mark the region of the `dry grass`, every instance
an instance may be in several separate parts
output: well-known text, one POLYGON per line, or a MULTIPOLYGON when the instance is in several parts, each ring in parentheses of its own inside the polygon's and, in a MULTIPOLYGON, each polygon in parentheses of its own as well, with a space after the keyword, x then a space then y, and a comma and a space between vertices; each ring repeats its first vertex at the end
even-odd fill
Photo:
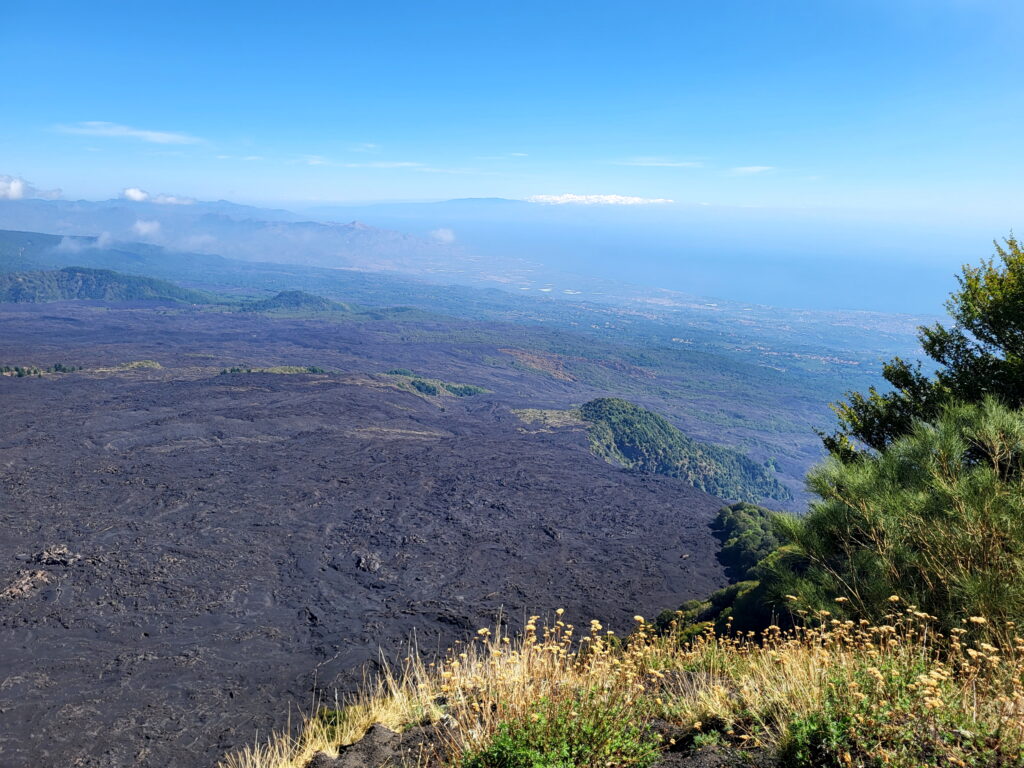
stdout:
MULTIPOLYGON (((976 616, 946 638, 936 635, 930 618, 911 606, 895 611, 887 625, 832 621, 827 613, 791 632, 772 627, 762 636, 717 637, 709 633, 683 643, 674 627, 658 634, 638 616, 636 632, 621 641, 594 621, 582 632, 564 621, 560 611, 545 628, 532 618, 521 636, 511 637, 500 629, 482 629, 472 643, 457 645, 442 661, 427 663, 414 654, 367 687, 330 720, 311 717, 295 738, 279 737, 225 759, 222 768, 300 768, 319 750, 335 755, 339 746, 357 741, 371 724, 380 722, 396 730, 418 722, 445 720, 444 743, 434 760, 445 765, 505 765, 482 758, 500 735, 526 729, 542 743, 548 738, 538 711, 579 713, 582 700, 591 714, 607 712, 612 729, 631 719, 645 739, 647 723, 656 718, 672 723, 684 744, 720 743, 739 749, 757 748, 781 755, 786 765, 889 766, 1024 766, 1024 640, 1013 636, 1001 649, 989 644, 986 622, 976 616)), ((597 757, 576 761, 576 766, 638 765, 616 755, 643 754, 643 750, 622 749, 621 738, 597 757)))
POLYGON ((566 370, 565 365, 566 358, 558 354, 534 352, 515 348, 500 348, 500 352, 510 355, 521 365, 527 368, 545 373, 558 380, 565 381, 577 381, 576 377, 566 370))
POLYGON ((530 424, 537 424, 547 427, 584 427, 588 424, 581 416, 579 409, 558 410, 552 409, 513 409, 513 413, 524 422, 530 424))

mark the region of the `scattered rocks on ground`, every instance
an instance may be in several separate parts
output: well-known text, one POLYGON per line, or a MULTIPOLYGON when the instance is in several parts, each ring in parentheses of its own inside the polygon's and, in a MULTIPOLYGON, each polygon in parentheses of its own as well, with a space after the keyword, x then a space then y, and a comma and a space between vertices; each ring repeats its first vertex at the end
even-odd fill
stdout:
POLYGON ((400 734, 382 725, 378 724, 371 727, 360 741, 340 749, 338 758, 333 758, 324 753, 317 753, 305 768, 386 768, 398 768, 402 766, 424 766, 430 764, 437 737, 442 726, 417 726, 400 734))
POLYGON ((72 553, 66 545, 56 545, 47 548, 33 556, 33 561, 45 565, 58 565, 67 567, 75 564, 82 559, 80 555, 72 553))
POLYGON ((28 597, 39 587, 50 582, 52 577, 46 571, 40 570, 23 571, 18 572, 15 578, 0 594, 0 599, 16 599, 28 597))

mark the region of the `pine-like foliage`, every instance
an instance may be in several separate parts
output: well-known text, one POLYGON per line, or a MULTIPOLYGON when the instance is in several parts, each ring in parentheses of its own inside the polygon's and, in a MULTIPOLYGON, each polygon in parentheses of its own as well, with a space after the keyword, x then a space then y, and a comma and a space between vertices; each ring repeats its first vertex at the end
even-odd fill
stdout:
POLYGON ((883 376, 893 389, 883 392, 871 387, 867 394, 849 393, 846 400, 833 405, 840 427, 834 434, 822 437, 828 450, 846 461, 861 455, 861 445, 878 451, 911 429, 916 419, 932 420, 945 404, 953 401, 978 402, 990 395, 1015 408, 1024 406, 1024 246, 1012 236, 995 245, 996 256, 975 266, 965 265, 958 279, 959 287, 945 304, 953 323, 950 328, 938 323, 920 329, 919 338, 924 351, 937 367, 934 376, 927 375, 922 368, 896 357, 884 366, 883 376))
POLYGON ((1004 407, 989 397, 980 404, 948 405, 932 425, 918 421, 906 436, 896 439, 880 454, 851 464, 834 458, 812 471, 807 479, 812 490, 821 497, 804 519, 789 518, 784 531, 790 543, 762 563, 761 578, 771 601, 781 606, 787 594, 800 597, 804 603, 878 619, 889 610, 888 597, 898 595, 937 617, 946 628, 968 615, 999 621, 1024 622, 1024 413, 1004 407), (847 599, 836 607, 835 596, 847 599))

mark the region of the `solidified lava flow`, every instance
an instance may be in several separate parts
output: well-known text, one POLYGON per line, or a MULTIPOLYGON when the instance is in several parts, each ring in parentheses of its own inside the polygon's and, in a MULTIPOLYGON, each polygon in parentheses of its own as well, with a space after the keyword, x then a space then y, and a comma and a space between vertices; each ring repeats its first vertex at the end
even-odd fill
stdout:
POLYGON ((566 406, 595 394, 562 381, 493 365, 500 351, 396 340, 390 329, 196 312, 159 312, 147 308, 35 307, 0 311, 2 360, 83 365, 81 373, 0 379, 0 746, 6 766, 204 766, 287 721, 290 707, 308 707, 316 696, 350 688, 380 653, 400 654, 411 639, 427 654, 500 617, 515 626, 527 614, 562 607, 577 623, 600 617, 611 629, 627 628, 631 618, 706 595, 725 583, 707 524, 722 502, 674 480, 628 474, 592 456, 580 429, 528 427, 510 409, 566 406), (378 373, 399 365, 490 390, 474 397, 432 398, 394 387, 378 373), (219 373, 221 369, 254 361, 263 365, 317 365, 328 374, 219 373), (117 368, 132 360, 157 360, 161 368, 117 368))

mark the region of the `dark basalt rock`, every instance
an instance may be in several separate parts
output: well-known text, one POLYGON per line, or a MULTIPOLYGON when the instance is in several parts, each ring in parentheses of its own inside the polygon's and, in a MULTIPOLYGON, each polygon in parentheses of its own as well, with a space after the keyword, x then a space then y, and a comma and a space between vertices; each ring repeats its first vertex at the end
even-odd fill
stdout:
POLYGON ((66 545, 57 545, 49 547, 33 556, 33 562, 39 563, 45 565, 58 565, 67 567, 73 565, 81 560, 81 555, 72 553, 66 545))
POLYGON ((355 689, 383 651, 392 662, 407 653, 410 639, 428 656, 502 617, 516 630, 526 615, 562 607, 578 622, 596 618, 619 633, 635 626, 632 617, 706 595, 726 583, 709 523, 723 503, 676 480, 627 474, 591 455, 584 431, 528 431, 508 408, 579 403, 597 393, 490 363, 500 353, 487 343, 455 349, 448 342, 396 343, 397 324, 320 323, 232 313, 19 305, 0 307, 0 360, 68 361, 87 371, 39 379, 0 377, 4 438, 0 451, 0 727, 2 768, 72 765, 89 768, 207 768, 229 753, 288 726, 289 709, 355 689), (401 363, 415 370, 443 373, 458 364, 448 378, 486 386, 492 394, 434 402, 386 385, 372 375, 401 363), (266 365, 313 364, 338 372, 322 376, 218 373, 244 360, 266 365), (159 360, 163 368, 97 373, 128 360, 159 360))
POLYGON ((444 725, 418 726, 400 734, 378 724, 371 727, 360 741, 340 749, 338 758, 333 758, 324 753, 317 753, 305 768, 399 768, 406 765, 419 766, 429 765, 438 735, 444 725))

